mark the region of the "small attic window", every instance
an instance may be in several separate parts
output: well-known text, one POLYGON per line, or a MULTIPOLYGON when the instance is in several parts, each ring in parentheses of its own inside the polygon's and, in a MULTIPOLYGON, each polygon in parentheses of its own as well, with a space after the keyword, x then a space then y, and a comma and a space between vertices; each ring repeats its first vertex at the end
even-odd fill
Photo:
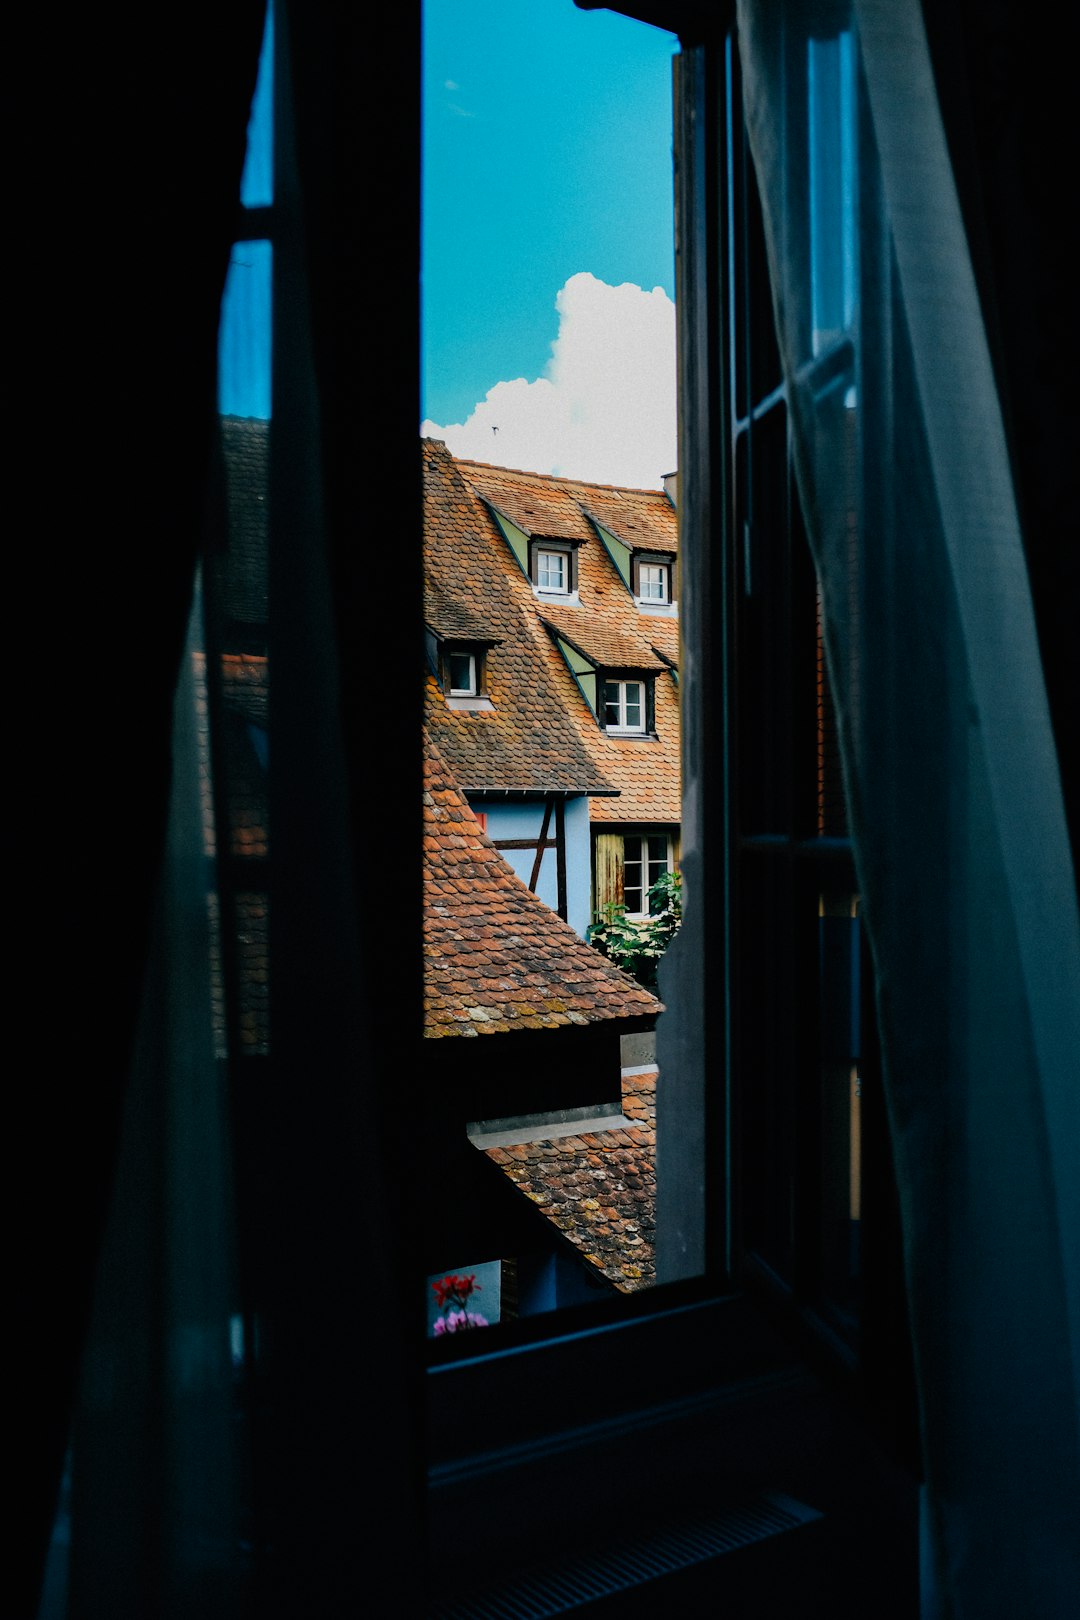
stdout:
POLYGON ((538 591, 566 596, 572 592, 572 568, 573 558, 570 549, 559 549, 537 546, 535 550, 535 566, 534 581, 538 591))
POLYGON ((490 643, 478 641, 456 641, 443 644, 440 650, 438 677, 447 707, 452 710, 490 712, 494 706, 486 693, 487 663, 486 656, 490 643))
POLYGON ((632 570, 633 594, 640 605, 658 607, 671 605, 673 598, 673 557, 663 554, 641 554, 634 556, 632 570))
POLYGON ((642 600, 666 604, 670 598, 670 567, 665 563, 642 563, 639 568, 639 595, 642 600))
POLYGON ((479 694, 479 657, 475 652, 459 649, 450 649, 447 654, 447 675, 449 696, 475 696, 479 694))
POLYGON ((648 731, 649 683, 642 679, 605 679, 603 686, 603 725, 607 732, 630 735, 641 735, 648 731))

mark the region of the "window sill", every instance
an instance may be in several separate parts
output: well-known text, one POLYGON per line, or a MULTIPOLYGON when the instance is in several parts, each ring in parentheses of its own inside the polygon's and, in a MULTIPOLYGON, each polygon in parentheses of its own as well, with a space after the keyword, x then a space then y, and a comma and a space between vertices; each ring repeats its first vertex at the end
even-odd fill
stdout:
POLYGON ((545 590, 534 584, 532 586, 534 596, 539 600, 547 603, 571 605, 576 606, 581 605, 578 591, 565 591, 545 590))
POLYGON ((494 712, 494 706, 490 699, 480 696, 448 696, 445 700, 447 707, 454 711, 477 712, 494 712))

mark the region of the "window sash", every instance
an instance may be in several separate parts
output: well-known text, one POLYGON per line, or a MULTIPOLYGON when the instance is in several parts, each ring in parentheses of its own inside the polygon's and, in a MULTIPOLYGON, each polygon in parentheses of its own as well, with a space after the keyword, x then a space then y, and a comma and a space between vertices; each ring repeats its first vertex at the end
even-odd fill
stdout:
POLYGON ((561 551, 545 550, 537 550, 537 585, 539 589, 565 594, 569 592, 569 554, 561 551))
POLYGON ((666 604, 669 600, 669 567, 665 564, 655 564, 641 563, 639 567, 639 600, 666 604))
POLYGON ((451 696, 474 696, 478 693, 477 660, 474 654, 458 651, 448 654, 449 691, 451 696))
POLYGON ((645 682, 619 680, 604 682, 604 721, 606 730, 638 733, 646 730, 645 682))
POLYGON ((627 916, 642 917, 656 914, 662 908, 647 892, 658 880, 672 870, 672 842, 667 834, 629 834, 624 837, 623 878, 623 893, 627 916))

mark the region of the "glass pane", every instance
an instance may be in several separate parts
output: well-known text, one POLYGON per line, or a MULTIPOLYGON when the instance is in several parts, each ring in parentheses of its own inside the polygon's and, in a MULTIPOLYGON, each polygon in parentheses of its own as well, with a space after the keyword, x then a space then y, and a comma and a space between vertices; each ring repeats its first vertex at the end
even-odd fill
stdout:
POLYGON ((450 657, 450 682, 452 691, 469 694, 475 690, 474 661, 472 655, 461 653, 452 653, 450 657))
POLYGON ((811 39, 808 43, 809 200, 811 256, 812 352, 820 353, 850 328, 854 311, 855 261, 854 199, 854 92, 852 40, 849 32, 827 39, 811 39))
POLYGON ((272 249, 268 240, 240 242, 233 249, 224 291, 219 334, 219 410, 223 416, 268 419, 271 414, 270 336, 272 249))
POLYGON ((643 565, 640 572, 640 594, 643 599, 659 601, 666 601, 666 569, 658 565, 643 565))
POLYGON ((626 713, 625 724, 629 727, 640 727, 642 723, 642 704, 641 699, 642 689, 640 683, 626 683, 626 713))
POLYGON ((539 587, 554 590, 565 590, 565 568, 566 558, 560 553, 540 552, 539 557, 539 587))
POLYGON ((270 205, 273 200, 273 152, 272 129, 273 75, 273 42, 274 28, 272 3, 267 10, 267 18, 255 92, 252 103, 247 135, 247 150, 241 184, 241 201, 244 207, 251 208, 270 205))

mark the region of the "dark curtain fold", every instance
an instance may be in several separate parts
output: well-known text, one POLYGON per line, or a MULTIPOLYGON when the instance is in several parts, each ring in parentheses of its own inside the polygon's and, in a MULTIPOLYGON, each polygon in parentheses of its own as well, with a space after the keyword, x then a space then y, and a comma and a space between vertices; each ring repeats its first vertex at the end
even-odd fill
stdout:
MULTIPOLYGON (((14 1132, 30 1154, 24 1240, 20 1242, 20 1389, 27 1397, 24 1493, 31 1533, 19 1556, 17 1613, 34 1614, 108 1211, 114 1209, 114 1248, 98 1290, 101 1328, 82 1389, 101 1409, 82 1429, 76 1496, 102 1510, 126 1500, 138 1516, 95 1545, 93 1510, 72 1563, 71 1614, 96 1612, 128 1552, 129 1571, 109 1595, 112 1615, 228 1610, 249 1592, 259 1615, 418 1608, 423 1311, 407 1170, 414 1119, 402 1089, 419 1041, 419 613, 417 16, 361 19, 342 3, 278 7, 280 159, 275 207, 274 505, 271 803, 274 842, 272 1060, 248 1127, 245 1232, 255 1242, 259 1349, 240 1457, 214 1416, 185 1423, 185 1378, 218 1390, 228 1332, 231 1162, 220 1093, 183 1070, 169 1020, 198 908, 160 911, 159 878, 173 765, 171 719, 217 443, 216 339, 263 24, 262 0, 225 9, 202 4, 161 15, 137 8, 15 32, 25 91, 19 114, 21 302, 28 327, 18 376, 20 478, 31 501, 33 536, 20 546, 14 597, 41 613, 42 633, 16 747, 34 773, 33 810, 20 830, 18 936, 28 971, 18 1002, 37 1049, 14 1132), (254 1469, 255 1585, 237 1584, 236 1469, 254 1469), (397 616, 372 614, 368 583, 374 541, 396 576, 397 616), (416 669, 416 689, 371 692, 369 670, 416 669), (128 1083, 140 1006, 153 1027, 134 1091, 128 1083), (387 443, 372 466, 365 397, 377 399, 387 443), (171 916, 147 977, 153 915, 171 916), (368 849, 379 834, 378 882, 352 851, 368 849), (378 87, 362 106, 356 92, 367 72, 378 87)), ((197 975, 188 975, 182 1017, 198 1002, 197 975)))
POLYGON ((19 971, 11 1005, 18 1007, 29 1073, 19 1074, 12 1134, 23 1172, 17 1264, 20 1499, 28 1522, 17 1556, 16 1611, 30 1614, 53 1514, 103 1225, 109 1202, 166 819, 172 698, 187 624, 212 440, 217 313, 235 218, 245 132, 262 28, 262 0, 246 0, 226 11, 203 2, 165 13, 126 5, 91 14, 19 11, 8 27, 10 193, 9 504, 20 515, 8 583, 20 616, 19 686, 13 751, 26 783, 11 852, 19 971))
MULTIPOLYGON (((984 254, 979 285, 960 199, 920 9, 914 0, 779 6, 740 4, 739 35, 750 138, 764 203, 777 326, 791 406, 799 487, 822 594, 826 648, 837 707, 857 871, 873 953, 885 1083, 898 1177, 926 1483, 925 1612, 970 1620, 1066 1612, 1080 1587, 1074 1524, 1080 1521, 1080 1140, 1075 1066, 1080 1042, 1080 933, 1062 779, 1071 749, 1062 721, 1061 655, 1044 595, 1038 624, 1031 577, 1044 589, 1053 546, 1026 460, 1008 431, 1017 414, 1002 384, 1020 349, 1009 330, 1011 295, 985 315, 994 262, 984 254), (1017 500, 1016 468, 1024 465, 1023 503, 1017 500)), ((1039 360, 1025 354, 1028 413, 1039 360)))

